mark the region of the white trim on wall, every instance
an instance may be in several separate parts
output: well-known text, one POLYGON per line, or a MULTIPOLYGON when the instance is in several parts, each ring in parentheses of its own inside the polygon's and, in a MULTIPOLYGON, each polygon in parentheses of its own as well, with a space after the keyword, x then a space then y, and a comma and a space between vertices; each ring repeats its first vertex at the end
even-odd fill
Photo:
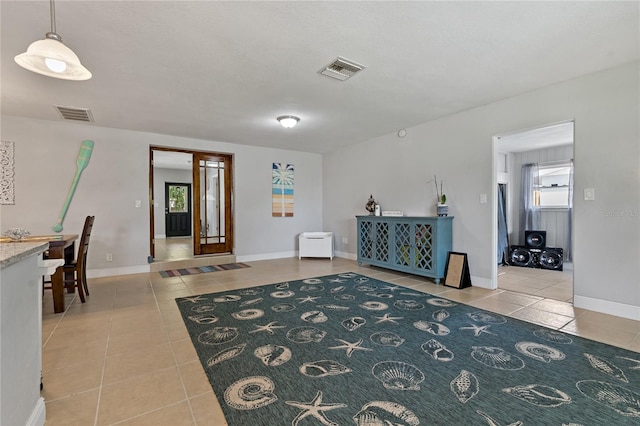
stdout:
POLYGON ((640 307, 626 304, 624 304, 581 296, 576 295, 574 298, 574 307, 590 310, 633 320, 640 321, 640 307))

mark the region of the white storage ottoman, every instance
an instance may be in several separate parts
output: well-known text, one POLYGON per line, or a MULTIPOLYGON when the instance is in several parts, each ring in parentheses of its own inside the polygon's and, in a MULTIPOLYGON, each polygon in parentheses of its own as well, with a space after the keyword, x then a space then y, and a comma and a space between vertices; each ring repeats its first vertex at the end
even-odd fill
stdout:
POLYGON ((333 258, 333 236, 332 232, 304 232, 299 235, 299 258, 306 257, 324 257, 333 258))

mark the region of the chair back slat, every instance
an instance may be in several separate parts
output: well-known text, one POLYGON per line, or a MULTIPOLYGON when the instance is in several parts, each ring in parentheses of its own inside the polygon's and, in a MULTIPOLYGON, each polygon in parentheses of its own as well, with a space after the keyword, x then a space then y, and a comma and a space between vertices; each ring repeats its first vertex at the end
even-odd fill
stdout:
POLYGON ((95 218, 95 216, 86 216, 85 222, 80 240, 78 252, 78 256, 76 262, 77 265, 80 266, 85 264, 91 234, 95 218))

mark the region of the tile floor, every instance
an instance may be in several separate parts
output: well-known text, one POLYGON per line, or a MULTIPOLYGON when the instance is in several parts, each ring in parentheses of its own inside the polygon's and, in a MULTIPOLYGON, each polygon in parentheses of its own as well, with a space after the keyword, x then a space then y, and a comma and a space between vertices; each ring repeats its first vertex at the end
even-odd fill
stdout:
POLYGON ((565 263, 562 271, 541 269, 513 266, 499 266, 498 271, 498 288, 541 297, 572 303, 573 299, 573 267, 571 263, 565 263))
POLYGON ((155 259, 159 261, 191 259, 193 259, 193 241, 191 237, 173 237, 171 238, 155 238, 155 259))
POLYGON ((116 277, 89 279, 90 294, 86 304, 80 304, 73 294, 67 294, 67 310, 60 314, 53 314, 51 294, 46 292, 43 304, 43 378, 47 415, 47 426, 98 425, 198 425, 221 426, 226 424, 219 405, 210 387, 174 301, 176 297, 242 288, 271 283, 351 271, 394 283, 535 323, 640 352, 640 322, 634 321, 574 308, 568 303, 501 289, 493 291, 475 287, 460 290, 436 285, 427 279, 372 267, 359 267, 355 261, 338 258, 332 260, 287 258, 249 263, 252 268, 162 279, 157 272, 116 277))

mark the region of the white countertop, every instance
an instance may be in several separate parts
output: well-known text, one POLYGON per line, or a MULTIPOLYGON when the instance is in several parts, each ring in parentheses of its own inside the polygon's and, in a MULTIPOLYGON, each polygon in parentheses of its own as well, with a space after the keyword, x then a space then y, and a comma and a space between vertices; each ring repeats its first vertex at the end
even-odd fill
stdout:
POLYGON ((47 250, 49 243, 46 241, 34 241, 32 242, 14 242, 0 243, 0 268, 5 268, 24 259, 33 255, 39 254, 47 250))

